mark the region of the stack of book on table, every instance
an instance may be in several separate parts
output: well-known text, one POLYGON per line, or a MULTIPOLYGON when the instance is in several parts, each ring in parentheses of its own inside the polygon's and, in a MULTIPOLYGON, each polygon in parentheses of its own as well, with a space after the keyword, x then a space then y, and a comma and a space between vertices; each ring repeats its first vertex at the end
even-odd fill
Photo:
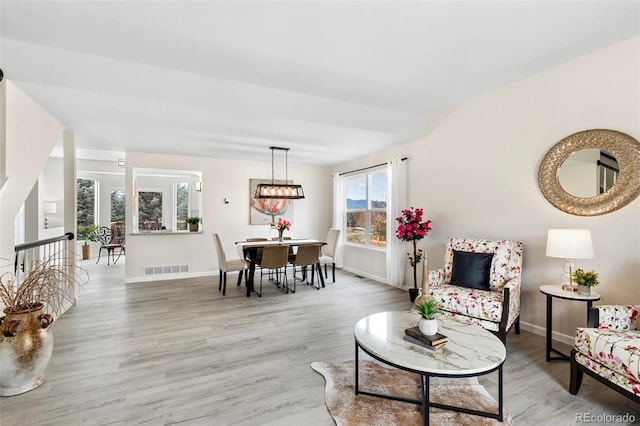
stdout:
POLYGON ((407 328, 405 331, 406 335, 415 341, 422 346, 426 347, 435 351, 445 345, 448 340, 446 336, 440 333, 437 333, 433 335, 424 335, 419 329, 419 327, 415 327, 407 328))

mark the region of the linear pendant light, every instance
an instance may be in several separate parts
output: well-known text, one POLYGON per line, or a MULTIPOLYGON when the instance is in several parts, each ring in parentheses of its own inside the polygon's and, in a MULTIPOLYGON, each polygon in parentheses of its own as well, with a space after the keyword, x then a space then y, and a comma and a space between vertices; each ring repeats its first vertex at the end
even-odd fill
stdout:
POLYGON ((272 155, 272 179, 271 184, 258 184, 254 196, 255 199, 303 199, 305 198, 303 190, 301 185, 288 184, 288 154, 289 148, 275 147, 270 147, 272 155), (286 167, 285 183, 276 185, 274 177, 274 150, 280 150, 285 151, 286 167))

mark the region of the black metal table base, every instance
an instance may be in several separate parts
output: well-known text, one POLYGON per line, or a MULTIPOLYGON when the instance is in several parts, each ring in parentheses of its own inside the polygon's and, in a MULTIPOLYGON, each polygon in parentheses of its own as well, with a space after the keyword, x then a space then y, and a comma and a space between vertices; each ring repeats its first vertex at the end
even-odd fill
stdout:
MULTIPOLYGON (((552 347, 553 342, 552 337, 552 302, 553 296, 547 294, 546 297, 546 362, 557 361, 566 361, 570 360, 570 357, 556 349, 552 347), (559 356, 551 356, 552 352, 559 356)), ((587 317, 592 305, 592 301, 587 301, 587 317)))
POLYGON ((429 426, 429 407, 441 409, 495 419, 501 422, 503 421, 503 364, 492 370, 478 374, 472 374, 460 376, 456 375, 443 375, 427 374, 404 368, 397 365, 391 364, 385 360, 381 359, 360 346, 356 340, 355 349, 355 395, 365 395, 383 398, 422 406, 423 422, 425 426, 429 426), (430 402, 430 377, 450 377, 448 378, 475 377, 491 373, 497 370, 499 378, 498 387, 498 412, 496 413, 482 411, 432 402, 430 402), (419 375, 421 379, 421 399, 415 399, 364 390, 360 390, 359 377, 359 348, 374 358, 386 364, 398 369, 414 373, 419 375))

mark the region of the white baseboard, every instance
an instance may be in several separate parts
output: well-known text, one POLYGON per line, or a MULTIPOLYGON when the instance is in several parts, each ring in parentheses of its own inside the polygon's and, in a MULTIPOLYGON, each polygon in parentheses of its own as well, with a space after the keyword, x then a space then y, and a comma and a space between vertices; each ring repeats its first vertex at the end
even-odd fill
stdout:
POLYGON ((381 277, 366 273, 366 272, 343 266, 339 269, 342 269, 358 276, 361 276, 372 280, 375 281, 387 284, 386 279, 381 277))
POLYGON ((163 274, 137 277, 125 278, 124 282, 127 284, 149 282, 170 280, 177 279, 208 277, 208 276, 215 277, 220 274, 217 272, 210 271, 206 272, 180 273, 167 274, 163 274))
MULTIPOLYGON (((546 328, 533 324, 521 321, 520 324, 521 329, 528 331, 541 336, 546 336, 546 328)), ((574 342, 574 336, 571 336, 557 332, 552 332, 552 340, 569 345, 569 346, 573 346, 574 342)))

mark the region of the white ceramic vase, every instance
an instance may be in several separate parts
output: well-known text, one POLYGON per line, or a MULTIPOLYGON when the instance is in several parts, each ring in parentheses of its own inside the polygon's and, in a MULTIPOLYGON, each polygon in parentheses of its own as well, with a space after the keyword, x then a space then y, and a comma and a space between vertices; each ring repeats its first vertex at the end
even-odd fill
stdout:
POLYGON ((437 320, 434 319, 428 320, 424 318, 421 318, 419 322, 419 330, 420 330, 422 334, 429 336, 431 335, 435 335, 438 331, 438 325, 437 320))

